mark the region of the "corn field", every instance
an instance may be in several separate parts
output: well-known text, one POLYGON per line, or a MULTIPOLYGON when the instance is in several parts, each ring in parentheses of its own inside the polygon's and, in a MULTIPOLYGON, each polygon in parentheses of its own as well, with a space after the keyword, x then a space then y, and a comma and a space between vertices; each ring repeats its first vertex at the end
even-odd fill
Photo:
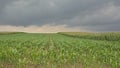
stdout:
POLYGON ((66 33, 61 32, 61 33, 46 34, 38 33, 20 33, 0 35, 0 68, 120 68, 120 33, 104 33, 100 34, 100 33, 95 34, 91 33, 70 33, 64 32, 66 33))

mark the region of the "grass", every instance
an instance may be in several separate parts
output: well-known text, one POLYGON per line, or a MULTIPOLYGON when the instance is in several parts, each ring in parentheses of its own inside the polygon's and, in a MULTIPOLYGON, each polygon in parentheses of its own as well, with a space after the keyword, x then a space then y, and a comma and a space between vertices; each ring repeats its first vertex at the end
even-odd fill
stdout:
MULTIPOLYGON (((90 38, 88 39, 79 37, 79 38, 65 34, 38 34, 31 33, 31 34, 24 33, 18 34, 0 35, 0 67, 3 68, 120 68, 120 52, 119 54, 120 48, 120 44, 119 40, 109 41, 105 39, 106 40, 99 40, 90 38)), ((119 35, 118 33, 116 36, 119 35)))
POLYGON ((22 34, 26 32, 0 32, 0 35, 6 35, 17 34, 22 34))

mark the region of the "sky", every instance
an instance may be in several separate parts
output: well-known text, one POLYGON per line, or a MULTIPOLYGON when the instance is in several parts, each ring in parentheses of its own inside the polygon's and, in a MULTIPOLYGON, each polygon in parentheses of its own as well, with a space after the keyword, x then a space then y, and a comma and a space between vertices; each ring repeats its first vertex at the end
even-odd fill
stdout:
POLYGON ((31 32, 54 32, 75 31, 73 32, 82 31, 89 31, 96 32, 115 31, 120 31, 120 0, 0 0, 0 31, 12 31, 31 32))

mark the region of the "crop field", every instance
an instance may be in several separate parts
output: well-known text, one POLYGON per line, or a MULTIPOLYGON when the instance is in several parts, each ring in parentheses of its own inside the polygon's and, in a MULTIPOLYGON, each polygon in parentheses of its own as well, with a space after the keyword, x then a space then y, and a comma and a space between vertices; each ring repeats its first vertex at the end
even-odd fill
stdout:
POLYGON ((0 37, 0 68, 120 68, 120 33, 105 33, 99 34, 101 33, 96 34, 88 33, 50 33, 46 34, 42 33, 16 33, 12 34, 1 34, 0 37))

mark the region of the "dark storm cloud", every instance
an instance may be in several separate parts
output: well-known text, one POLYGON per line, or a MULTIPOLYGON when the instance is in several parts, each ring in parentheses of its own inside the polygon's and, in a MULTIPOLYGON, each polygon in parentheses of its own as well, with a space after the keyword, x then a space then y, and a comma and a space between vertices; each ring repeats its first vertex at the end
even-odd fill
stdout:
POLYGON ((113 31, 117 30, 118 31, 120 30, 119 25, 120 27, 120 1, 118 0, 0 0, 0 25, 7 25, 24 26, 35 25, 42 26, 47 24, 58 25, 66 25, 69 27, 78 27, 82 29, 97 31, 97 30, 102 31, 113 31))
POLYGON ((16 0, 0 0, 0 14, 1 14, 5 7, 6 6, 12 2, 16 0))

